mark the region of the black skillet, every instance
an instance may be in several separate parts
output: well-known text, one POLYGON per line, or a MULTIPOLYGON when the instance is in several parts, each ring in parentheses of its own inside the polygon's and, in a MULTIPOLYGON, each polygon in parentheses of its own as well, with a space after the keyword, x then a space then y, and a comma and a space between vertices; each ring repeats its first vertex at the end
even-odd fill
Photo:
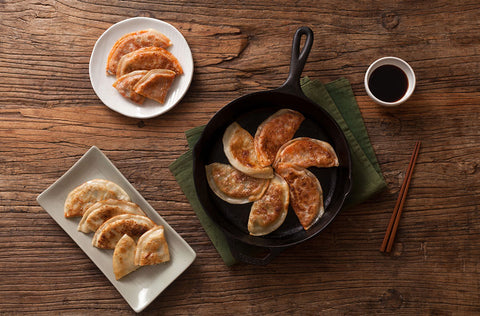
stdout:
POLYGON ((288 77, 284 84, 277 89, 249 94, 241 97, 231 102, 216 113, 206 126, 198 142, 194 148, 194 182, 198 197, 207 214, 225 233, 233 255, 237 260, 253 264, 266 264, 282 251, 287 248, 312 238, 322 231, 338 214, 351 187, 351 164, 349 148, 343 132, 331 116, 318 105, 304 95, 300 86, 300 77, 313 43, 313 31, 307 27, 301 27, 296 31, 293 41, 290 69, 288 77), (205 166, 213 162, 228 163, 223 150, 222 139, 224 131, 232 122, 236 121, 253 136, 259 124, 272 114, 284 107, 301 112, 306 118, 294 137, 305 136, 327 141, 335 148, 341 166, 334 168, 309 168, 318 178, 323 188, 325 213, 307 232, 303 229, 291 208, 284 223, 275 231, 265 236, 257 237, 249 235, 247 226, 251 203, 240 205, 229 204, 218 198, 210 189, 206 179, 205 166), (304 47, 300 53, 301 37, 306 36, 304 47))

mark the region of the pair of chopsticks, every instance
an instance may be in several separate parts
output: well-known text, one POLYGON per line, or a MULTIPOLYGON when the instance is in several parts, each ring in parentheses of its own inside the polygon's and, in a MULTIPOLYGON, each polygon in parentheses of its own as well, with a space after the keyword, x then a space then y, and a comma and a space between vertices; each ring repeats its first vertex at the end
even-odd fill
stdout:
POLYGON ((404 204, 407 194, 410 182, 418 155, 420 147, 421 142, 417 141, 409 164, 406 173, 406 175, 402 184, 396 204, 387 228, 387 230, 384 239, 380 248, 380 252, 391 252, 399 223, 404 204))

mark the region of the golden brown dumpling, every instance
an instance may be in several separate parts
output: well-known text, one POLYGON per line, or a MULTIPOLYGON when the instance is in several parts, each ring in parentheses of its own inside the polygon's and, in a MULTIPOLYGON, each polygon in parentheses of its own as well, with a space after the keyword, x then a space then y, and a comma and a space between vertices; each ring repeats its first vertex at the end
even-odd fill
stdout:
POLYGON ((134 92, 139 95, 152 99, 160 103, 164 103, 169 90, 175 78, 176 74, 174 71, 165 69, 154 69, 147 72, 137 83, 134 87, 134 92))
POLYGON ((138 70, 126 74, 118 78, 113 84, 113 85, 121 95, 139 104, 142 104, 146 98, 144 96, 139 94, 134 91, 134 86, 149 72, 146 70, 138 70))
POLYGON ((134 261, 135 265, 141 266, 158 264, 169 261, 170 257, 169 248, 166 240, 164 231, 164 227, 160 225, 153 228, 146 232, 139 238, 136 249, 134 261))
POLYGON ((248 230, 251 235, 256 236, 262 236, 270 233, 279 228, 284 221, 288 212, 289 200, 289 188, 287 183, 284 179, 277 175, 271 180, 267 190, 261 199, 258 200, 253 203, 250 211, 248 223, 248 230))
POLYGON ((254 137, 254 146, 258 160, 261 166, 268 166, 272 164, 280 147, 292 138, 300 126, 304 119, 304 116, 299 112, 289 109, 281 109, 269 117, 259 125, 254 137))
POLYGON ((120 59, 117 69, 117 78, 122 76, 127 73, 137 70, 168 69, 174 71, 178 75, 182 75, 183 70, 179 62, 175 56, 163 48, 157 47, 144 47, 127 54, 120 59))
POLYGON ((282 165, 294 165, 298 167, 308 168, 309 167, 316 167, 325 168, 338 166, 339 162, 335 151, 329 143, 316 139, 305 137, 300 137, 291 140, 283 145, 278 152, 274 164, 275 169, 282 168, 282 165))
POLYGON ((254 149, 253 138, 247 130, 243 129, 236 121, 228 127, 224 133, 222 141, 223 141, 224 152, 231 165, 240 171, 250 176, 260 178, 273 178, 273 169, 269 166, 261 166, 258 160, 254 149))
POLYGON ((126 233, 117 243, 114 250, 113 257, 113 270, 116 280, 120 279, 126 275, 140 268, 134 264, 135 253, 136 249, 136 244, 134 240, 129 236, 126 233))
POLYGON ((172 45, 170 39, 163 34, 153 29, 147 29, 126 34, 117 41, 112 48, 108 56, 106 70, 108 75, 115 75, 116 73, 119 60, 125 55, 129 53, 144 47, 156 47, 167 48, 172 45))
POLYGON ((114 249, 119 239, 125 234, 126 234, 133 238, 137 238, 150 229, 157 225, 147 217, 145 216, 129 214, 123 214, 111 218, 105 222, 98 228, 93 237, 92 245, 98 248, 109 249, 114 249))
POLYGON ((64 207, 64 216, 68 218, 71 217, 82 216, 89 207, 100 200, 112 199, 116 199, 130 201, 130 198, 122 188, 116 184, 110 181, 102 179, 95 179, 88 181, 77 187, 69 193, 66 199, 64 207))
POLYGON ((96 231, 104 222, 113 217, 118 215, 125 214, 133 214, 146 216, 141 208, 136 204, 132 202, 122 200, 110 199, 100 201, 94 204, 85 211, 80 222, 79 221, 78 230, 87 233, 96 231))
POLYGON ((290 203, 301 224, 306 231, 324 214, 323 195, 322 188, 316 176, 307 169, 290 166, 276 170, 285 180, 288 184, 290 193, 290 203))
POLYGON ((216 195, 223 200, 232 204, 243 204, 258 200, 263 195, 267 188, 269 183, 269 179, 255 178, 247 175, 239 171, 228 164, 217 163, 213 163, 206 166, 206 175, 209 186, 216 195))

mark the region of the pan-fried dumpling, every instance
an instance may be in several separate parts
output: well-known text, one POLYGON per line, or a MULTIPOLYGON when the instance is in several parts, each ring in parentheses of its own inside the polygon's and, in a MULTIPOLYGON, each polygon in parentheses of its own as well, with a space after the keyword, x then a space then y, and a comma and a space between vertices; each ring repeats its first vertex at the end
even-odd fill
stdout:
POLYGON ((284 179, 277 175, 271 180, 267 190, 261 199, 256 201, 252 205, 248 222, 248 230, 251 235, 256 236, 262 236, 272 232, 282 225, 285 219, 288 211, 289 201, 289 188, 287 183, 284 179))
POLYGON ((134 240, 125 233, 120 240, 116 244, 113 254, 113 270, 116 280, 120 279, 126 275, 138 269, 140 267, 136 265, 135 266, 134 261, 136 248, 136 244, 134 240))
POLYGON ((113 217, 118 215, 125 214, 133 214, 146 216, 141 208, 136 204, 132 202, 122 200, 110 199, 100 201, 94 204, 85 211, 80 222, 79 221, 78 230, 87 233, 96 231, 104 222, 113 217))
POLYGON ((143 104, 145 97, 135 92, 134 87, 148 72, 147 70, 138 70, 126 74, 118 78, 113 84, 113 85, 121 95, 139 104, 143 104))
POLYGON ((93 237, 92 245, 98 248, 109 249, 114 249, 116 244, 121 237, 126 234, 135 239, 139 237, 148 230, 156 226, 156 224, 147 217, 145 216, 129 214, 122 214, 111 218, 104 223, 98 228, 93 237))
POLYGON ((108 75, 115 75, 117 69, 118 63, 122 56, 139 49, 143 47, 158 47, 167 48, 172 45, 170 39, 163 34, 153 29, 147 29, 126 34, 117 41, 112 48, 108 56, 106 70, 108 75))
POLYGON ((166 69, 152 69, 140 79, 134 87, 134 92, 139 95, 152 99, 160 103, 164 103, 169 90, 175 78, 176 74, 174 71, 166 69))
POLYGON ((255 178, 247 175, 239 171, 228 164, 217 163, 213 163, 206 166, 206 175, 209 186, 216 195, 223 200, 232 204, 243 204, 255 201, 262 197, 267 188, 269 183, 269 179, 255 178))
POLYGON ((259 125, 254 137, 254 146, 260 166, 268 166, 273 163, 279 148, 288 141, 291 140, 305 118, 301 113, 290 109, 281 109, 269 117, 259 125))
POLYGON ((161 226, 157 226, 143 234, 139 239, 137 244, 134 261, 135 265, 141 266, 159 264, 170 260, 170 256, 169 249, 165 236, 164 231, 164 227, 160 225, 161 226))
POLYGON ((110 181, 102 179, 95 179, 86 182, 77 187, 68 194, 64 207, 64 216, 68 218, 71 217, 82 216, 89 207, 98 201, 109 199, 116 199, 130 201, 130 198, 122 188, 116 184, 110 181))
POLYGON ((225 131, 223 137, 223 144, 225 155, 232 166, 244 173, 253 177, 262 178, 273 178, 273 169, 269 166, 261 166, 258 160, 254 149, 253 138, 250 133, 241 127, 237 122, 233 122, 225 131))
POLYGON ((324 214, 323 195, 322 188, 316 176, 307 169, 290 166, 290 167, 275 170, 285 179, 288 184, 290 193, 290 203, 301 224, 306 231, 324 214))
POLYGON ((183 69, 175 56, 165 49, 158 47, 144 47, 127 54, 120 59, 117 69, 117 78, 122 76, 127 73, 137 70, 168 69, 174 71, 177 75, 181 75, 183 73, 183 69))
POLYGON ((282 168, 282 165, 294 165, 298 167, 308 168, 313 166, 321 168, 334 167, 340 165, 335 151, 329 143, 316 139, 305 137, 300 137, 291 140, 283 145, 278 152, 274 164, 274 168, 282 168))

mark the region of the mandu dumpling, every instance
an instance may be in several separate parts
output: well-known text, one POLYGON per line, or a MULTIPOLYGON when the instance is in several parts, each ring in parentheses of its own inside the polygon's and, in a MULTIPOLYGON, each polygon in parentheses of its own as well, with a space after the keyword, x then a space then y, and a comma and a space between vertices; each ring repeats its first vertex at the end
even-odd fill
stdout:
POLYGON ((247 175, 234 168, 230 164, 214 163, 206 166, 206 175, 208 183, 213 192, 220 198, 225 201, 232 204, 243 204, 255 201, 261 198, 268 187, 269 179, 255 178, 247 175))
POLYGON ((307 230, 316 223, 319 218, 324 214, 323 191, 321 186, 316 176, 307 169, 290 166, 285 168, 276 170, 285 180, 288 183, 290 195, 290 204, 301 224, 305 230, 307 230))
POLYGON ((166 69, 154 69, 149 71, 138 81, 134 87, 134 92, 138 95, 152 99, 160 103, 164 103, 169 90, 177 74, 174 71, 166 69))
POLYGON ((116 74, 118 78, 127 73, 137 70, 168 69, 173 71, 178 75, 182 75, 183 70, 179 62, 175 56, 165 49, 158 47, 144 47, 127 54, 122 57, 119 61, 116 74))
POLYGON ((126 234, 135 239, 139 237, 148 230, 156 226, 154 222, 145 216, 129 214, 123 214, 111 218, 104 223, 98 228, 93 237, 92 245, 98 248, 107 249, 114 249, 116 244, 124 234, 126 234))
POLYGON ((108 75, 115 75, 119 61, 124 55, 144 47, 156 47, 167 48, 172 45, 170 39, 163 34, 153 29, 147 29, 126 34, 117 41, 112 48, 108 56, 106 70, 108 75))
POLYGON ((282 165, 292 165, 305 168, 312 167, 317 167, 321 168, 334 167, 339 165, 339 162, 336 153, 330 144, 320 140, 307 137, 300 137, 291 140, 283 145, 279 150, 275 159, 274 166, 276 169, 283 168, 282 165))
POLYGON ((126 234, 124 234, 120 240, 116 244, 113 254, 113 270, 116 280, 118 280, 139 268, 139 266, 135 265, 134 262, 136 247, 136 243, 131 237, 126 234))
POLYGON ((64 206, 64 216, 68 218, 73 217, 82 216, 89 207, 99 201, 109 199, 114 199, 130 201, 130 198, 126 192, 118 185, 108 180, 100 179, 94 179, 89 181, 88 181, 77 187, 68 194, 64 206))
POLYGON ((170 260, 169 248, 166 240, 164 231, 164 227, 160 225, 153 228, 142 235, 138 240, 135 255, 135 259, 134 263, 139 266, 152 265, 166 262, 170 260))
POLYGON ((113 217, 118 215, 125 214, 133 214, 146 216, 141 208, 136 204, 132 202, 122 200, 110 199, 100 201, 94 204, 85 211, 80 222, 79 221, 78 230, 86 233, 95 232, 104 222, 113 217))
POLYGON ((259 125, 254 137, 254 146, 258 160, 261 166, 269 166, 274 162, 277 152, 282 145, 288 141, 291 140, 305 118, 301 113, 290 109, 281 109, 269 117, 259 125))
POLYGON ((261 199, 258 200, 253 203, 250 211, 248 223, 248 230, 251 235, 256 236, 261 236, 269 234, 281 226, 285 219, 288 212, 289 202, 289 188, 287 183, 284 179, 277 175, 271 180, 267 190, 261 199))
POLYGON ((126 74, 118 78, 113 84, 113 85, 121 95, 131 100, 136 103, 141 104, 144 102, 145 98, 144 96, 139 94, 135 92, 134 87, 148 72, 147 70, 138 70, 126 74))
POLYGON ((233 122, 230 126, 228 126, 224 133, 222 141, 223 141, 224 152, 231 165, 240 171, 250 176, 260 178, 273 178, 273 169, 269 166, 261 166, 257 158, 254 148, 254 143, 253 138, 250 133, 241 127, 237 122, 233 122))

